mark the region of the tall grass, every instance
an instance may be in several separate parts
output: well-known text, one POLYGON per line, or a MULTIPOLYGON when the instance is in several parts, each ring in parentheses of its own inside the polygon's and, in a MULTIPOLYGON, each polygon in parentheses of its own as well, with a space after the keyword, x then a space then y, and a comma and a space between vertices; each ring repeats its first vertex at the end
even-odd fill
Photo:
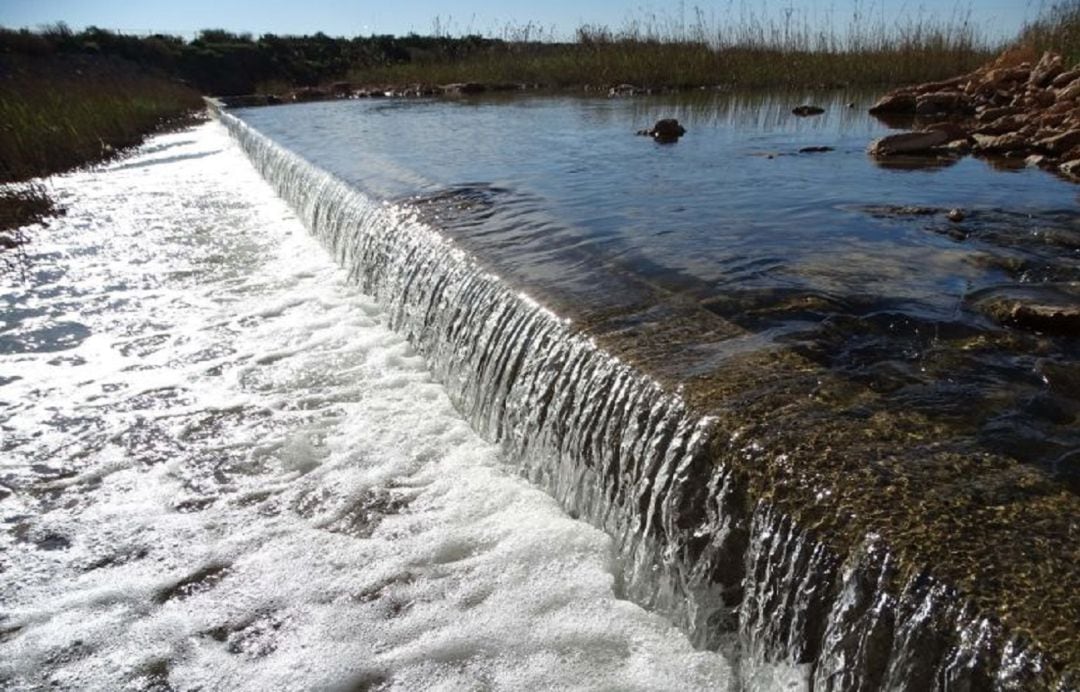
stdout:
POLYGON ((630 83, 641 86, 682 88, 718 85, 745 87, 835 85, 866 86, 894 85, 941 79, 965 72, 987 60, 995 48, 977 31, 968 14, 956 11, 948 21, 918 18, 898 27, 868 17, 857 0, 850 19, 840 28, 788 10, 780 21, 744 11, 738 17, 708 18, 703 10, 693 9, 691 18, 649 15, 618 30, 593 26, 581 26, 572 42, 547 40, 534 25, 507 28, 503 40, 481 53, 472 53, 459 60, 417 59, 407 63, 353 68, 349 76, 353 81, 371 83, 509 82, 561 87, 630 83))
POLYGON ((124 61, 87 58, 22 58, 7 56, 0 65, 0 184, 47 175, 108 157, 117 149, 140 142, 143 136, 167 121, 202 106, 199 93, 165 78, 149 74, 124 61))
POLYGON ((1080 63, 1080 0, 1068 0, 1055 3, 1045 10, 1037 20, 1025 27, 1020 36, 1020 42, 1040 50, 1051 50, 1062 54, 1070 65, 1080 63))

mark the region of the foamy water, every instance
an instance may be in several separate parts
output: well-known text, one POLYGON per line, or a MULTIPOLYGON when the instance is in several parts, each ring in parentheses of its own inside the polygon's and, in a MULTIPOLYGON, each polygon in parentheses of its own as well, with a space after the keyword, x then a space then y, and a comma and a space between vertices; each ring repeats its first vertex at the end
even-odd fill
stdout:
POLYGON ((380 307, 353 288, 216 123, 153 139, 136 156, 104 170, 59 178, 53 186, 69 213, 35 236, 28 276, 7 278, 0 301, 0 687, 104 689, 724 689, 732 685, 729 664, 719 655, 697 651, 667 622, 618 597, 610 538, 565 514, 552 499, 517 476, 513 462, 472 432, 404 339, 388 330, 380 307))

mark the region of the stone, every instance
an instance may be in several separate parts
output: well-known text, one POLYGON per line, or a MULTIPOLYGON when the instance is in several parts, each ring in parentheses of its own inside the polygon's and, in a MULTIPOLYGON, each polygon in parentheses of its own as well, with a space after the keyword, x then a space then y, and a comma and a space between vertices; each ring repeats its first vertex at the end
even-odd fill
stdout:
POLYGON ((1059 102, 1076 100, 1080 95, 1080 81, 1075 81, 1066 86, 1056 91, 1056 97, 1059 102))
POLYGON ((1037 141, 1034 145, 1052 154, 1061 155, 1080 145, 1080 129, 1066 132, 1037 141))
POLYGON ((973 136, 975 140, 975 146, 977 150, 983 153, 994 154, 1003 154, 1027 150, 1031 147, 1026 137, 1017 133, 1010 133, 1004 135, 996 136, 975 134, 973 136))
POLYGON ((954 208, 949 211, 946 216, 947 216, 948 220, 954 223, 959 223, 965 220, 966 216, 964 212, 958 208, 954 208))
POLYGON ((825 153, 829 152, 834 151, 834 148, 829 146, 808 146, 800 149, 798 153, 825 153))
POLYGON ((1018 115, 1025 112, 1025 108, 1014 106, 1004 106, 1006 107, 987 108, 980 110, 975 118, 981 122, 993 122, 1003 117, 1018 115))
POLYGON ((1022 115, 1012 115, 1003 117, 974 129, 974 133, 986 135, 1001 135, 1018 131, 1024 127, 1027 123, 1027 118, 1022 115))
POLYGON ((1080 180, 1080 158, 1078 158, 1073 160, 1067 161, 1059 165, 1059 170, 1065 175, 1076 180, 1080 180))
POLYGON ((651 129, 639 131, 638 134, 652 137, 655 141, 663 143, 670 143, 676 141, 687 132, 684 127, 680 125, 677 119, 662 119, 657 121, 651 129))
POLYGON ((902 92, 887 94, 879 99, 869 110, 869 114, 914 114, 916 110, 916 96, 911 93, 902 92))
POLYGON ((927 131, 925 132, 909 132, 891 135, 873 141, 868 148, 868 153, 873 156, 889 156, 899 154, 914 154, 927 153, 949 142, 949 136, 943 131, 927 131))
POLYGON ((1048 284, 1035 287, 1019 286, 993 289, 974 303, 976 308, 1000 323, 1049 334, 1080 335, 1080 295, 1075 288, 1065 284, 1048 284))
POLYGON ((643 94, 647 91, 643 88, 632 84, 624 83, 609 88, 608 97, 613 97, 630 96, 643 94))
POLYGON ((917 115, 962 114, 972 112, 971 104, 968 96, 960 92, 935 92, 917 96, 915 111, 917 115))
POLYGON ((1031 71, 1028 82, 1030 84, 1037 87, 1045 87, 1049 85, 1055 77, 1059 75, 1063 70, 1063 59, 1060 55, 1047 51, 1043 55, 1031 71))
POLYGON ((946 121, 929 125, 925 129, 926 131, 941 132, 947 136, 949 142, 960 141, 970 141, 970 136, 967 130, 959 124, 952 122, 946 121))
POLYGON ((800 105, 792 110, 793 114, 800 117, 807 117, 824 114, 825 110, 821 107, 809 105, 800 105))
POLYGON ((439 91, 444 95, 448 95, 452 96, 473 94, 482 93, 488 90, 484 84, 468 82, 470 83, 453 83, 440 86, 439 91))
POLYGON ((1052 81, 1051 86, 1056 89, 1059 89, 1067 86, 1080 79, 1080 69, 1074 69, 1069 71, 1061 73, 1052 81))

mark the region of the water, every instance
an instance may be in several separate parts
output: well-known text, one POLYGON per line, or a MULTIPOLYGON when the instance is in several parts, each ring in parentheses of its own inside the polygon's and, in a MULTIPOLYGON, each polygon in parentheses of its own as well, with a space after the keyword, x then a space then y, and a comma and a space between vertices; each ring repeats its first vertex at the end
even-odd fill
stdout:
POLYGON ((527 477, 614 538, 627 596, 685 627, 695 644, 737 654, 741 678, 756 686, 760 662, 780 662, 828 689, 1069 686, 1076 669, 1075 623, 1080 616, 1075 551, 1077 414, 1075 339, 1067 332, 996 323, 992 307, 1017 290, 1044 300, 1074 290, 1076 237, 1074 189, 1033 169, 1005 173, 970 160, 918 171, 875 168, 861 152, 866 140, 885 128, 835 102, 827 118, 803 124, 773 101, 727 98, 706 104, 562 99, 339 103, 245 112, 224 119, 265 176, 364 289, 390 308, 392 326, 409 337, 475 427, 511 453, 527 477), (703 139, 663 148, 629 134, 644 121, 675 110, 703 139), (962 195, 973 222, 956 228, 931 206, 962 195), (838 146, 827 158, 796 153, 801 139, 838 146), (758 159, 786 166, 755 174, 758 159), (721 155, 731 177, 715 183, 721 155))
MULTIPOLYGON (((670 294, 723 318, 725 327, 795 349, 809 359, 888 396, 890 406, 942 415, 978 436, 984 449, 1009 454, 1080 483, 1075 461, 1063 462, 1080 444, 1075 426, 1054 422, 1063 407, 1070 422, 1080 406, 1075 396, 1043 406, 1042 381, 1032 375, 1036 355, 1073 363, 1079 354, 1074 341, 1029 338, 1003 329, 987 316, 985 304, 1021 285, 1037 299, 1060 300, 1055 291, 1080 282, 1080 199, 1074 185, 1016 162, 966 159, 912 170, 879 166, 863 153, 868 142, 891 130, 864 113, 874 95, 792 93, 627 99, 544 98, 337 102, 241 111, 241 118, 271 138, 376 199, 408 202, 425 211, 428 219, 508 280, 579 321, 592 321, 615 310, 642 315, 670 294), (690 131, 677 145, 658 145, 631 134, 662 116, 678 116, 690 131), (789 114, 791 106, 806 102, 824 104, 826 115, 802 119, 789 114), (957 225, 943 217, 950 208, 964 208, 969 218, 957 225), (610 275, 627 275, 648 286, 631 288, 610 275), (832 153, 798 153, 808 146, 830 146, 832 153)), ((697 349, 697 358, 669 367, 676 382, 698 373, 707 345, 695 337, 668 350, 697 349)), ((724 358, 729 344, 704 358, 724 358)))
POLYGON ((0 354, 0 685, 7 689, 542 689, 725 689, 733 679, 730 663, 717 654, 698 651, 669 622, 619 597, 621 575, 609 536, 564 513, 551 498, 519 477, 514 460, 472 432, 415 349, 386 326, 391 317, 373 298, 358 291, 255 172, 221 126, 215 123, 152 139, 133 156, 102 171, 65 175, 50 184, 68 213, 35 235, 24 277, 9 275, 4 286, 0 354))
POLYGON ((2 376, 16 461, 5 479, 4 511, 21 506, 6 540, 19 551, 11 569, 42 575, 51 560, 74 576, 54 588, 42 576, 19 579, 1 646, 21 647, 6 673, 28 687, 49 676, 139 686, 208 684, 484 687, 569 686, 839 689, 1066 688, 1076 685, 1075 623, 1080 620, 1076 543, 1076 341, 1069 335, 997 323, 983 304, 1006 292, 1067 293, 1076 271, 1075 190, 1037 171, 999 172, 976 160, 920 171, 878 169, 861 153, 867 139, 885 128, 836 99, 825 118, 802 122, 786 115, 792 102, 737 96, 680 101, 548 98, 319 104, 226 114, 221 121, 296 218, 259 184, 220 130, 202 144, 152 149, 93 184, 77 176, 69 190, 96 202, 64 222, 70 234, 139 208, 156 232, 120 233, 108 253, 58 237, 63 257, 40 245, 28 301, 15 291, 2 351, 19 369, 2 376), (80 574, 78 526, 94 527, 87 505, 114 519, 111 540, 128 536, 141 484, 131 477, 157 481, 165 517, 135 524, 166 548, 105 551, 80 574), (107 622, 86 638, 41 628, 68 613, 72 584, 90 586, 78 622, 103 603, 107 622), (692 134, 668 148, 631 134, 660 114, 686 121, 692 134), (71 254, 97 268, 75 298, 61 288, 74 280, 50 270, 71 254), (910 205, 968 207, 971 223, 958 227, 910 205), (600 599, 591 607, 573 599, 548 618, 548 589, 600 599), (523 507, 504 486, 551 512, 551 519, 517 521, 523 507), (206 317, 202 341, 177 324, 188 313, 206 317), (108 392, 78 372, 82 362, 110 374, 108 392), (126 201, 140 184, 163 193, 150 204, 126 201), (302 236, 300 224, 330 251, 340 273, 302 236), (308 667, 312 648, 345 653, 308 667), (139 660, 93 678, 105 660, 139 660), (118 582, 113 568, 145 574, 145 581, 118 582), (136 642, 113 633, 132 628, 156 634, 136 642), (279 287, 270 309, 253 285, 279 287), (113 609, 116 582, 135 605, 113 609), (835 146, 826 154, 798 154, 803 145, 835 146), (122 346, 103 348, 101 334, 121 334, 122 346), (186 171, 153 184, 147 171, 186 171), (230 238, 254 252, 233 253, 230 238))

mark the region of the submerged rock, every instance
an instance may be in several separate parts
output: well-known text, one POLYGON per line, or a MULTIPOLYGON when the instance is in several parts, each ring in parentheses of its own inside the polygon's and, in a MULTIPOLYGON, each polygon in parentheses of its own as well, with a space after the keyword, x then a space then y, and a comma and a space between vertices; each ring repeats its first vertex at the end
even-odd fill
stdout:
POLYGON ((807 105, 800 105, 792 110, 793 114, 800 117, 806 117, 820 115, 826 111, 822 108, 817 106, 807 105))
POLYGON ((657 121, 651 129, 638 131, 638 135, 649 136, 659 142, 668 143, 677 141, 682 135, 686 133, 686 129, 679 123, 677 119, 662 119, 657 121))
POLYGON ((1045 333, 1074 336, 1080 335, 1080 287, 1069 284, 1050 284, 1038 286, 1017 286, 992 289, 977 297, 973 304, 975 308, 1000 323, 1045 333))

